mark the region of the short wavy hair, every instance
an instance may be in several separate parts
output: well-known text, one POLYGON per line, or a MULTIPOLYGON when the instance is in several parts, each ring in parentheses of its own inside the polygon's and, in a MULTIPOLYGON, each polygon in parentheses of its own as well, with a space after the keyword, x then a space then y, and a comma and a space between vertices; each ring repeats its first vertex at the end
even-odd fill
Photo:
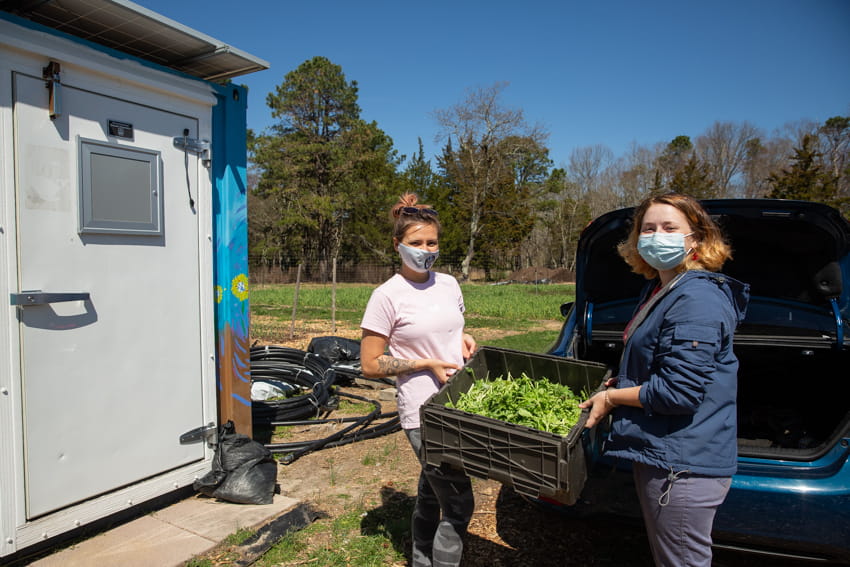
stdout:
POLYGON ((698 201, 692 197, 678 193, 667 193, 648 197, 636 208, 633 215, 633 223, 627 239, 618 245, 617 251, 633 271, 649 279, 658 277, 658 271, 647 263, 638 253, 637 246, 645 213, 652 204, 665 204, 673 206, 684 214, 697 242, 696 248, 687 255, 685 259, 677 268, 678 273, 693 269, 699 269, 715 272, 720 270, 725 262, 732 257, 731 249, 725 240, 719 228, 698 201))

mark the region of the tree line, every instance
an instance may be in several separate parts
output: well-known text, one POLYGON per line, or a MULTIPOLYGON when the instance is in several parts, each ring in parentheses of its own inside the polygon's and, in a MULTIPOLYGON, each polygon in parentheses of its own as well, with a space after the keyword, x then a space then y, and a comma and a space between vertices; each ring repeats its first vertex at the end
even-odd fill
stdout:
POLYGON ((443 149, 433 161, 426 158, 420 137, 418 151, 409 157, 399 154, 390 137, 375 123, 361 119, 357 82, 347 80, 341 67, 322 57, 314 57, 287 74, 266 101, 276 122, 262 134, 249 131, 249 255, 253 263, 285 269, 302 264, 309 279, 328 281, 332 263, 349 266, 379 263, 398 264, 390 242, 388 210, 402 192, 413 192, 438 211, 442 223, 441 256, 459 259, 455 270, 461 279, 467 279, 473 266, 486 271, 539 266, 574 270, 576 239, 587 222, 608 210, 635 205, 649 194, 676 190, 700 198, 776 198, 809 200, 829 204, 850 217, 850 116, 834 116, 822 124, 801 121, 769 136, 749 123, 716 122, 694 139, 684 135, 650 146, 633 145, 626 155, 617 157, 604 144, 576 148, 559 168, 550 160, 545 127, 527 123, 522 110, 505 106, 501 97, 507 83, 472 89, 458 104, 434 112, 443 149))

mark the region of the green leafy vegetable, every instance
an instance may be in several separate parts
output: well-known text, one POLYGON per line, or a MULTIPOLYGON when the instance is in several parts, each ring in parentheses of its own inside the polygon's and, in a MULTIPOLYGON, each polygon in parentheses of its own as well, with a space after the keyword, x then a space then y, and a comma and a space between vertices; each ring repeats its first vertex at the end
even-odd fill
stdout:
POLYGON ((493 380, 476 380, 466 392, 461 393, 456 402, 448 401, 445 406, 455 409, 564 436, 576 425, 581 414, 581 409, 576 406, 585 398, 576 395, 569 387, 545 379, 533 380, 524 373, 517 379, 508 374, 507 378, 499 377, 493 380))

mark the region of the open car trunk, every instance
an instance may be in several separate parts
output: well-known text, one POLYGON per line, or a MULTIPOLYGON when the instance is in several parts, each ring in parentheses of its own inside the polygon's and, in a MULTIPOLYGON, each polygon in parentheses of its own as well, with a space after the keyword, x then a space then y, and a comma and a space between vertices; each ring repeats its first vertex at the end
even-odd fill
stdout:
POLYGON ((847 436, 850 425, 850 406, 840 369, 850 369, 850 350, 818 350, 769 346, 743 345, 736 348, 740 364, 738 386, 738 443, 740 456, 797 460, 814 460, 836 444, 838 437, 847 436))
MULTIPOLYGON (((738 435, 739 455, 744 457, 767 458, 793 460, 815 460, 837 443, 838 438, 850 435, 850 388, 843 377, 850 365, 850 349, 841 350, 830 348, 815 349, 805 346, 772 345, 756 344, 742 336, 735 349, 740 364, 738 376, 738 435)), ((580 358, 605 362, 613 366, 617 364, 622 348, 615 337, 623 332, 595 332, 593 344, 588 346, 580 358)))
MULTIPOLYGON (((702 202, 732 246, 734 256, 721 271, 751 286, 751 300, 745 319, 735 334, 735 350, 740 362, 738 381, 739 454, 743 457, 813 461, 850 433, 850 383, 845 379, 850 363, 850 343, 846 327, 850 324, 850 224, 833 209, 814 203, 771 200, 711 200, 702 202)), ((633 311, 646 279, 633 273, 616 252, 616 245, 627 237, 633 211, 626 209, 602 215, 583 231, 578 250, 576 300, 570 316, 575 318, 572 335, 565 333, 551 353, 618 366, 622 347, 622 332, 633 311)))

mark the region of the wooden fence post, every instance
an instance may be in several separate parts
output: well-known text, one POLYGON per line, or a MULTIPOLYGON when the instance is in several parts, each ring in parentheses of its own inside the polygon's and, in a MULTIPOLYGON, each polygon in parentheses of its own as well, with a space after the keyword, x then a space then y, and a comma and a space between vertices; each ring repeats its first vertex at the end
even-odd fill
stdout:
POLYGON ((336 286, 337 282, 336 278, 337 274, 337 259, 335 256, 332 261, 332 333, 335 334, 336 332, 336 320, 335 316, 336 312, 336 286))
POLYGON ((290 335, 290 340, 294 339, 294 334, 295 322, 297 310, 298 299, 300 290, 301 276, 301 271, 302 265, 300 262, 297 269, 296 284, 293 302, 292 318, 291 322, 290 335))

